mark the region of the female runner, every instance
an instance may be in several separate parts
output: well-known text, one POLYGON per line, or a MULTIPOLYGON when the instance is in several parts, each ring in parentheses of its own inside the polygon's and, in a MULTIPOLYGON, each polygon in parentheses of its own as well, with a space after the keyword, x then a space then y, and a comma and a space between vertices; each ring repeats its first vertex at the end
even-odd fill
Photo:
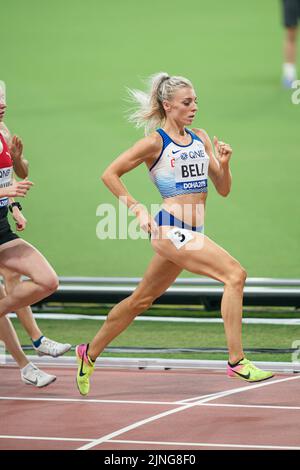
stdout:
POLYGON ((204 211, 207 194, 207 182, 209 176, 220 195, 227 196, 231 188, 231 177, 229 162, 232 152, 231 146, 214 138, 215 155, 211 140, 203 129, 189 129, 197 112, 197 99, 193 85, 188 79, 178 76, 170 76, 166 73, 160 73, 151 77, 149 94, 136 90, 130 92, 138 104, 138 109, 131 117, 138 127, 145 126, 146 137, 139 141, 110 164, 102 176, 102 180, 114 195, 123 200, 138 219, 142 228, 149 232, 155 254, 143 278, 132 295, 115 305, 109 313, 106 320, 90 344, 80 344, 76 349, 78 366, 77 385, 81 394, 86 395, 89 391, 89 379, 94 369, 95 360, 107 345, 129 325, 137 315, 147 310, 158 297, 162 295, 184 269, 193 273, 208 276, 224 283, 224 291, 221 304, 221 311, 224 323, 229 355, 227 370, 228 376, 242 379, 249 382, 255 382, 268 379, 273 376, 272 372, 263 371, 246 359, 243 351, 241 334, 243 289, 246 278, 246 271, 230 254, 204 234, 204 211), (162 208, 153 220, 146 210, 128 191, 122 182, 121 177, 142 163, 146 164, 152 180, 157 187, 163 199, 162 208))

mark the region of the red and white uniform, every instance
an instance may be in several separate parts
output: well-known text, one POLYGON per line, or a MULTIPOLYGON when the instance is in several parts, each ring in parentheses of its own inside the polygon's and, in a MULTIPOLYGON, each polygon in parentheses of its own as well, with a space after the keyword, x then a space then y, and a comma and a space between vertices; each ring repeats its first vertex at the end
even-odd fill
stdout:
MULTIPOLYGON (((1 132, 0 133, 0 189, 10 186, 12 184, 13 168, 13 164, 8 145, 1 132)), ((9 202, 8 197, 2 197, 0 200, 0 208, 8 206, 9 202)))

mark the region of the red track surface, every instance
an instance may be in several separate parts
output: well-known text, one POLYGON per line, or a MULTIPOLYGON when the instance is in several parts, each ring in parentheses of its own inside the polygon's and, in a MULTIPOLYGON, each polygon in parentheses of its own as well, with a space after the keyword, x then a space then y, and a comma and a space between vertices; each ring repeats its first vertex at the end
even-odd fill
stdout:
POLYGON ((167 450, 289 448, 300 448, 300 375, 279 375, 268 381, 256 385, 233 379, 228 379, 224 373, 200 370, 172 370, 168 371, 97 369, 92 377, 91 391, 88 397, 80 397, 75 385, 75 368, 49 368, 49 372, 57 375, 57 381, 46 388, 36 389, 21 382, 18 369, 7 366, 0 368, 2 378, 0 388, 0 449, 76 449, 87 446, 93 449, 118 450, 156 450, 163 449, 167 450), (228 396, 204 396, 228 391, 228 396))

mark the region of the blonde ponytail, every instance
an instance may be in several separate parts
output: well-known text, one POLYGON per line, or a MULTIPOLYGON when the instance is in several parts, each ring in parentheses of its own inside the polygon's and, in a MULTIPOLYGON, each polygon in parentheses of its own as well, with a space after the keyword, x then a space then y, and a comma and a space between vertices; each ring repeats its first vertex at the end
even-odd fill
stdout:
POLYGON ((176 76, 170 76, 164 72, 160 72, 149 77, 147 81, 149 90, 148 93, 140 90, 132 89, 127 89, 132 102, 136 105, 136 109, 128 115, 128 121, 134 123, 137 128, 144 127, 146 136, 164 123, 166 116, 163 106, 163 100, 170 100, 177 89, 184 87, 192 87, 192 83, 187 78, 176 76))

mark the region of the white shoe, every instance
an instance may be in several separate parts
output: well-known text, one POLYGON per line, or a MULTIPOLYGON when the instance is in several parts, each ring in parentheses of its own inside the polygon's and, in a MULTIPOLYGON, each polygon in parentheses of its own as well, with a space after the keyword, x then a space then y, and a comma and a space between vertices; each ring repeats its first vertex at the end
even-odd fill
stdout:
POLYGON ((62 355, 64 354, 71 349, 71 345, 69 344, 63 344, 52 340, 46 337, 42 337, 41 343, 39 347, 34 347, 34 348, 37 352, 39 356, 48 355, 53 357, 57 357, 62 355))
POLYGON ((50 384, 56 380, 56 376, 48 374, 39 369, 34 364, 30 362, 27 366, 22 369, 21 370, 21 377, 22 381, 26 384, 31 385, 38 387, 44 387, 50 384))

